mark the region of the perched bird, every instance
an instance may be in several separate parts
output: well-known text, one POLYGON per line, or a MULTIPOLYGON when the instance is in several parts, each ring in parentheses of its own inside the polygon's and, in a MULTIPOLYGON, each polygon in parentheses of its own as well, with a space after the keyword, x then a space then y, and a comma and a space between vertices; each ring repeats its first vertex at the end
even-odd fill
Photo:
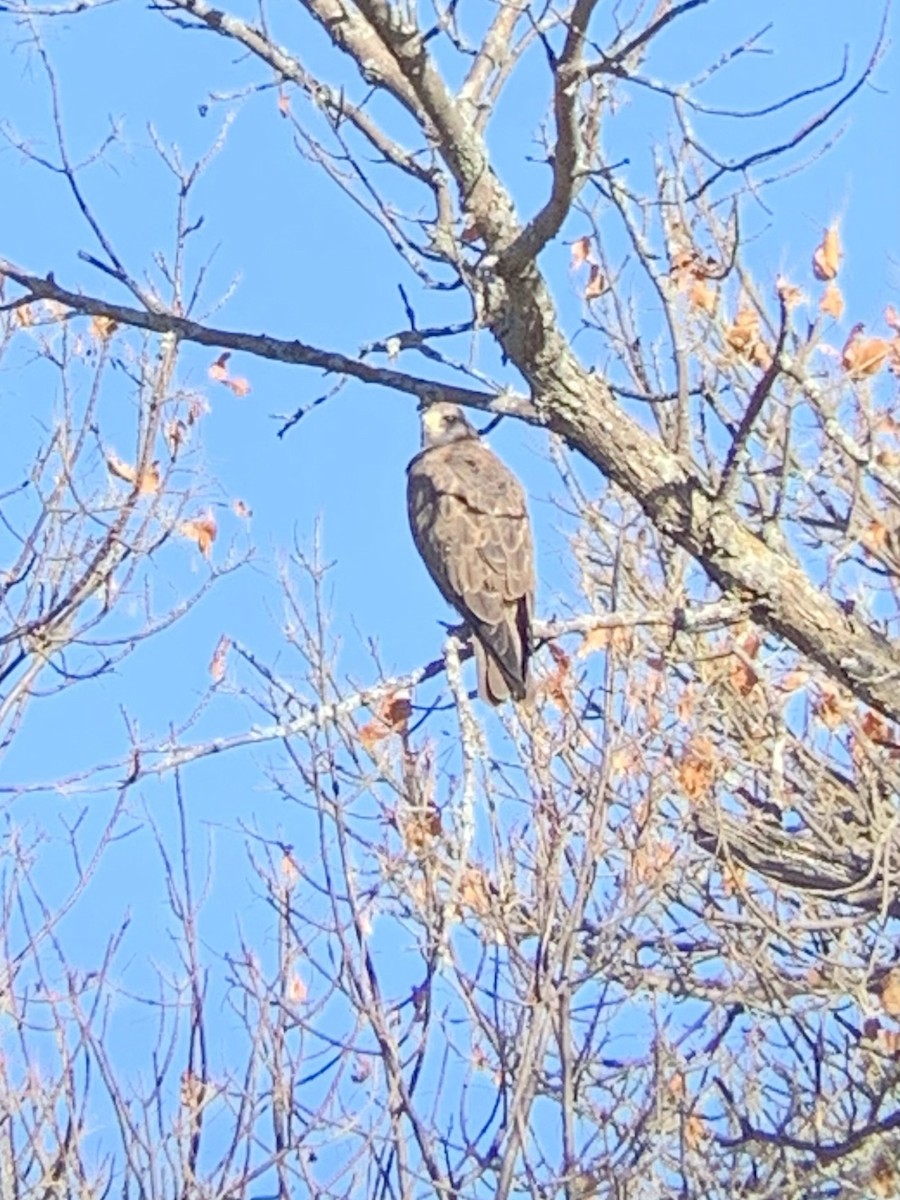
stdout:
POLYGON ((409 462, 407 495, 409 522, 416 546, 439 591, 464 619, 472 635, 477 666, 479 696, 495 706, 511 696, 517 702, 529 697, 529 662, 533 651, 532 622, 535 581, 533 544, 524 491, 518 480, 481 440, 456 405, 436 401, 422 410, 422 450, 409 462))

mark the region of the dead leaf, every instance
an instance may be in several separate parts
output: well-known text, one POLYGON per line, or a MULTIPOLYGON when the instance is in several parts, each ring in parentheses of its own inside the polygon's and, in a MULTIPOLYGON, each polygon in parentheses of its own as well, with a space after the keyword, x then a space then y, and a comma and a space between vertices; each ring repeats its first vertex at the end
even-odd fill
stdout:
POLYGON ((228 374, 227 363, 232 354, 226 351, 221 354, 210 367, 208 373, 211 378, 216 381, 223 382, 228 379, 228 374))
POLYGON ((106 315, 96 315, 91 318, 90 327, 90 331, 93 337, 100 342, 107 342, 118 327, 118 322, 106 315))
POLYGON ((252 516, 252 511, 246 503, 240 499, 233 499, 231 506, 232 510, 236 516, 243 520, 249 520, 252 516))
POLYGON ((885 363, 892 349, 892 343, 885 339, 876 337, 866 338, 862 336, 864 326, 859 322, 851 331, 843 348, 841 360, 843 368, 852 376, 858 378, 871 376, 877 373, 885 363))
POLYGON ((896 333, 900 335, 900 316, 892 306, 888 305, 885 310, 884 315, 885 324, 896 333))
POLYGON ((301 977, 297 974, 293 974, 289 982, 287 992, 289 1002, 293 1004, 300 1004, 306 999, 307 993, 307 988, 301 977))
POLYGON ((31 327, 35 321, 34 313, 30 305, 25 304, 19 306, 13 310, 14 319, 20 327, 25 328, 31 327))
POLYGON ((279 89, 278 102, 278 110, 283 117, 288 117, 290 114, 290 100, 288 94, 283 89, 279 89))
POLYGON ((826 287, 819 304, 820 311, 838 320, 843 316, 845 305, 839 286, 832 280, 826 287))
POLYGON ((366 749, 371 750, 379 742, 395 734, 405 735, 412 707, 409 695, 404 692, 398 692, 386 698, 374 719, 363 726, 359 732, 360 740, 366 749))
POLYGON ((576 653, 578 658, 583 658, 593 653, 604 649, 609 645, 611 638, 611 630, 609 626, 599 626, 586 633, 576 653))
POLYGON ((563 712, 568 712, 571 707, 569 695, 569 686, 571 671, 571 661, 569 657, 559 646, 551 642, 549 646, 550 654, 554 661, 554 670, 541 681, 541 690, 563 712))
POLYGON ((846 715, 836 692, 831 687, 823 686, 818 697, 813 705, 813 712, 828 730, 835 731, 843 722, 846 715))
POLYGON ((685 1143, 689 1149, 695 1151, 699 1149, 705 1138, 706 1134, 706 1127, 702 1118, 695 1114, 691 1114, 686 1120, 684 1126, 684 1137, 685 1143))
POLYGON ((206 558, 210 557, 212 545, 217 535, 217 527, 213 515, 209 514, 203 517, 194 520, 182 522, 180 529, 182 536, 195 541, 202 555, 206 558))
POLYGON ((573 242, 571 248, 571 258, 570 269, 576 269, 586 262, 590 261, 591 253, 591 239, 587 236, 582 236, 573 242))
POLYGON ((493 906, 489 885, 483 868, 474 865, 470 865, 464 869, 460 880, 459 899, 461 907, 469 908, 477 916, 488 916, 493 906))
POLYGON ((876 554, 886 549, 891 538, 891 531, 885 523, 874 517, 860 534, 860 541, 864 548, 876 554))
POLYGON ((291 851, 291 847, 285 847, 280 866, 281 875, 288 889, 292 890, 299 880, 300 874, 299 868, 295 859, 291 851))
POLYGON ((232 643, 230 637, 223 634, 219 639, 209 666, 209 671, 212 678, 215 683, 219 683, 224 678, 226 667, 228 653, 232 643))
MULTIPOLYGON (((134 485, 137 480, 137 472, 136 468, 120 459, 112 451, 106 458, 107 468, 112 475, 134 485)), ((154 462, 143 470, 137 491, 141 495, 154 494, 159 491, 161 480, 159 462, 154 462)))
POLYGON ((441 835, 442 829, 441 812, 432 801, 426 805, 406 810, 398 820, 398 827, 407 851, 417 855, 430 846, 434 840, 441 835))
POLYGON ((681 789, 690 800, 699 800, 709 792, 715 778, 715 753, 713 745, 706 737, 698 736, 691 741, 676 768, 676 775, 681 789))
POLYGON ((842 252, 837 224, 832 224, 824 233, 822 241, 813 253, 812 266, 815 277, 821 281, 827 281, 835 279, 838 273, 842 252))
POLYGON ((717 293, 705 278, 695 278, 691 286, 688 297, 692 307, 702 310, 713 316, 717 305, 717 293))
POLYGON ((726 330, 724 336, 726 342, 730 348, 743 357, 751 359, 760 339, 760 320, 756 309, 747 304, 742 304, 738 309, 733 322, 726 330))
POLYGON ((898 1175, 895 1163, 884 1151, 877 1155, 873 1166, 870 1185, 873 1194, 881 1200, 886 1200, 897 1195, 898 1189, 898 1175))
POLYGON ((886 1013, 893 1017, 900 1017, 900 967, 893 967, 886 975, 881 986, 880 997, 882 1005, 886 1013))
POLYGON ((245 378, 241 377, 230 378, 224 381, 236 396, 243 397, 247 395, 251 390, 251 386, 245 378))
POLYGON ((600 268, 597 264, 592 264, 590 270, 589 278, 583 294, 585 300, 590 300, 598 298, 608 289, 608 283, 600 268))

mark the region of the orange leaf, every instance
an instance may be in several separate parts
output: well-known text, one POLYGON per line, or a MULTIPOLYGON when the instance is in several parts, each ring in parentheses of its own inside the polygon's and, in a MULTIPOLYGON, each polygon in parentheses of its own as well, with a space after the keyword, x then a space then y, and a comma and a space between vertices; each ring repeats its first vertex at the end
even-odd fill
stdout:
POLYGON ((693 801, 703 797, 710 789, 714 780, 714 748, 707 738, 700 736, 693 740, 678 764, 676 772, 679 783, 686 796, 693 801))
POLYGON ((895 333, 900 334, 900 316, 891 305, 886 307, 884 314, 884 319, 886 323, 895 333))
POLYGON ((591 239, 587 236, 583 236, 572 242, 570 268, 574 270, 584 263, 590 260, 591 250, 591 239))
POLYGON ((408 721, 412 711, 411 702, 408 695, 401 693, 395 693, 384 701, 374 720, 363 725, 359 732, 360 740, 366 749, 370 750, 379 742, 394 734, 405 734, 408 721))
POLYGON ((406 850, 417 854, 427 848, 442 832, 442 823, 440 811, 433 802, 426 806, 413 809, 398 822, 406 850))
POLYGON ((303 1002, 307 995, 307 989, 305 984, 298 974, 293 974, 289 982, 288 989, 288 998, 291 1003, 295 1004, 299 1004, 303 1002))
POLYGON ((25 304, 18 307, 13 310, 14 317, 19 326, 23 328, 27 328, 33 325, 35 320, 34 314, 30 305, 25 304))
POLYGON ((838 228, 836 224, 832 224, 824 233, 822 241, 814 252, 812 262, 813 272, 816 278, 822 281, 832 280, 837 276, 842 255, 838 228))
POLYGON ((251 390, 251 386, 245 378, 239 377, 223 380, 236 396, 243 397, 247 395, 251 390))
POLYGON ((601 296, 608 288, 608 283, 600 268, 597 264, 591 264, 589 279, 584 291, 584 300, 590 300, 595 299, 601 296))
POLYGON ((724 336, 728 345, 739 354, 749 357, 759 338, 759 316, 755 309, 745 304, 738 309, 733 322, 726 331, 724 336))
POLYGON ((300 876, 299 868, 295 859, 291 851, 292 847, 286 847, 282 857, 280 867, 282 876, 288 888, 291 889, 295 886, 300 876))
POLYGON ((90 332, 95 339, 102 342, 106 342, 112 335, 118 327, 118 323, 113 318, 103 315, 96 315, 92 317, 90 324, 90 332))
POLYGON ((882 985, 880 997, 883 1006, 888 1015, 895 1017, 900 1016, 900 968, 894 967, 887 974, 882 985))
POLYGON ((221 682, 225 674, 227 658, 231 643, 231 638, 223 634, 219 639, 209 666, 209 671, 212 678, 215 683, 221 682))
POLYGON ((286 92, 282 90, 279 90, 278 103, 278 110, 284 118, 290 115, 290 100, 286 92))
POLYGON ((715 312, 717 301, 717 295, 715 290, 705 278, 695 278, 691 286, 688 297, 691 305, 695 308, 701 309, 711 315, 715 312))
POLYGON ((201 554, 209 559, 212 545, 217 535, 217 526, 211 514, 194 520, 182 522, 180 529, 181 535, 196 542, 201 554))
POLYGON ((823 688, 813 707, 815 714, 829 730, 834 730, 842 724, 845 715, 838 699, 837 693, 829 688, 823 688))
POLYGON ((210 367, 208 373, 213 380, 223 382, 228 379, 228 374, 227 363, 231 355, 230 352, 223 352, 215 362, 210 367))
POLYGON ((884 523, 876 518, 873 518, 862 532, 860 540, 865 548, 876 553, 886 548, 890 537, 890 531, 884 523))
POLYGON ((845 305, 841 291, 835 282, 831 280, 826 287, 819 304, 820 311, 839 320, 843 314, 845 305))
POLYGON ((842 365, 849 374, 856 377, 864 377, 876 374, 885 363, 892 349, 891 341, 881 338, 862 338, 863 325, 857 324, 850 333, 842 352, 842 365))
MULTIPOLYGON (((107 456, 106 462, 109 473, 133 485, 137 480, 137 473, 136 468, 118 458, 113 452, 107 456)), ((138 490, 140 495, 153 494, 159 491, 161 479, 158 462, 154 462, 143 471, 140 480, 138 490)))

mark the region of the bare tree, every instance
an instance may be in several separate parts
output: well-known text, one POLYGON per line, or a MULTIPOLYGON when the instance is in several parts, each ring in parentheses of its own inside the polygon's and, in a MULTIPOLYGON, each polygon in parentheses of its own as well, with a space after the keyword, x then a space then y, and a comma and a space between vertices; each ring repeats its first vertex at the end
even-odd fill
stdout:
MULTIPOLYGON (((10 839, 4 888, 3 1002, 12 1024, 3 1061, 0 1178, 7 1196, 331 1197, 799 1197, 896 1195, 900 973, 896 950, 898 679, 897 419, 900 319, 890 307, 877 337, 857 326, 831 346, 845 307, 838 225, 811 241, 806 278, 766 277, 754 269, 743 220, 777 172, 812 168, 837 115, 878 71, 888 13, 861 70, 806 84, 753 110, 717 111, 702 98, 709 79, 761 46, 767 30, 729 47, 697 78, 662 82, 647 66, 652 51, 696 29, 712 2, 484 6, 477 21, 456 6, 303 0, 302 17, 327 35, 331 76, 285 45, 263 9, 254 22, 196 0, 173 0, 157 10, 184 38, 216 34, 225 72, 238 51, 276 94, 298 151, 359 204, 396 251, 407 321, 354 354, 212 324, 205 269, 189 275, 187 248, 198 227, 193 192, 210 156, 190 165, 153 137, 177 191, 173 251, 141 272, 127 266, 91 206, 66 140, 61 93, 45 39, 46 23, 102 6, 5 4, 41 70, 54 118, 55 151, 43 162, 70 192, 96 243, 82 281, 1 259, 4 353, 26 338, 63 378, 64 411, 37 456, 26 515, 13 489, 2 495, 4 529, 16 543, 5 570, 2 713, 7 741, 43 675, 62 687, 99 672, 161 622, 147 609, 138 631, 99 636, 113 604, 178 532, 207 554, 217 531, 209 499, 178 480, 203 404, 177 384, 175 360, 191 344, 217 349, 211 378, 245 392, 228 359, 235 352, 327 373, 330 404, 350 379, 429 401, 439 398, 546 430, 573 585, 540 627, 542 673, 536 701, 487 723, 465 685, 466 637, 451 632, 441 656, 399 678, 374 661, 364 686, 346 684, 330 632, 324 553, 295 551, 283 575, 285 642, 277 659, 229 635, 215 649, 209 690, 186 725, 161 737, 132 730, 120 757, 64 778, 67 794, 113 799, 89 847, 77 822, 62 837, 73 866, 70 891, 50 904, 38 868, 42 840, 10 839), (242 826, 266 932, 213 948, 199 935, 215 874, 185 793, 189 765, 252 748, 290 828, 242 826), (95 970, 74 971, 60 925, 81 904, 112 841, 126 832, 149 840, 165 892, 176 958, 153 992, 131 993, 118 974, 129 936, 114 918, 95 970), (529 70, 551 98, 537 141, 549 182, 530 216, 503 178, 489 135, 502 96, 529 70), (625 100, 646 94, 669 115, 668 140, 651 149, 645 189, 606 149, 625 100), (111 1022, 122 1001, 145 1006, 159 1020, 141 1081, 116 1058, 111 1022), (120 459, 103 435, 97 411, 113 364, 130 379, 135 451, 120 459), (774 113, 791 124, 784 135, 731 158, 696 132, 711 114, 742 131, 774 113), (226 690, 256 719, 210 735, 193 723, 226 690), (553 293, 561 262, 581 280, 581 324, 568 328, 553 293), (175 796, 174 833, 142 799, 157 780, 175 796)), ((25 136, 6 131, 19 153, 38 157, 25 136)), ((279 435, 289 436, 309 404, 286 416, 279 435)), ((19 800, 46 790, 44 782, 9 789, 19 800)))

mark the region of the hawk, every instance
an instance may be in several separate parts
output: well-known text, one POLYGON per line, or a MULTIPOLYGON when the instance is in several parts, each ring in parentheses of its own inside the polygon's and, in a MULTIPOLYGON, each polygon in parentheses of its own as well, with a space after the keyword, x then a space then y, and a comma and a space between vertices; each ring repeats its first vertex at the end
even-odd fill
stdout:
POLYGON ((409 521, 415 545, 441 594, 463 617, 473 637, 480 697, 495 706, 510 697, 519 702, 529 696, 529 662, 533 651, 532 620, 535 580, 533 544, 524 491, 518 480, 478 436, 457 405, 438 401, 422 410, 422 450, 409 462, 407 497, 409 521))

